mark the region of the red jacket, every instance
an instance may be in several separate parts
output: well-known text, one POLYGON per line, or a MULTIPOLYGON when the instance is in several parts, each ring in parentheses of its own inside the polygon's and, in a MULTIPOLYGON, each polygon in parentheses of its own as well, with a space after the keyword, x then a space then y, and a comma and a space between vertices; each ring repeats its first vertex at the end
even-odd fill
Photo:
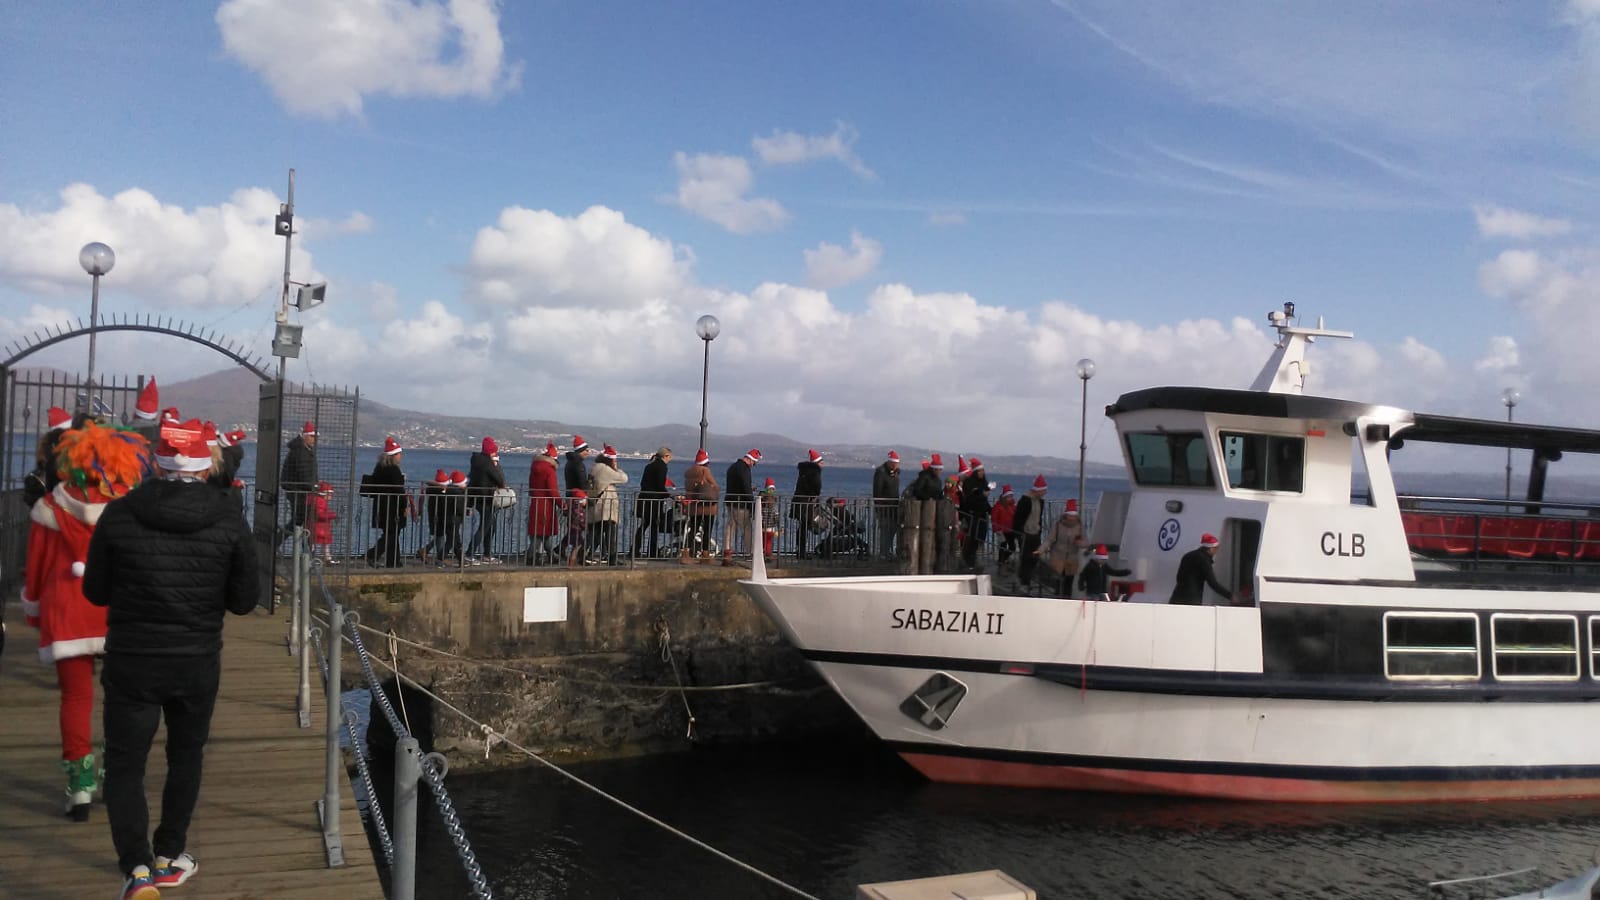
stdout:
POLYGON ((308 518, 311 524, 311 542, 315 545, 331 545, 333 541, 332 534, 332 523, 337 515, 336 511, 329 508, 328 499, 321 494, 312 494, 309 501, 308 518))
POLYGON ((1015 498, 1004 498, 992 508, 990 519, 994 530, 998 535, 1011 532, 1013 527, 1015 508, 1015 498))
POLYGON ((528 535, 538 537, 551 537, 560 533, 560 522, 561 496, 554 459, 541 455, 534 458, 529 477, 529 496, 528 535))
POLYGON ((22 596, 26 620, 40 629, 39 657, 46 664, 73 657, 103 654, 107 630, 107 609, 89 603, 82 591, 82 582, 92 530, 106 504, 74 500, 59 486, 32 506, 25 581, 22 596))

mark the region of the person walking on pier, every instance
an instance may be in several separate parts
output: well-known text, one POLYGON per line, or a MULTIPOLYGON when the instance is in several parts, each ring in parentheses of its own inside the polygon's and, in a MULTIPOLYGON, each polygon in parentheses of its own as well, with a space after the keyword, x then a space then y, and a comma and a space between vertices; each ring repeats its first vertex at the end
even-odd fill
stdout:
POLYGON ((697 451, 694 464, 685 473, 686 510, 690 520, 688 535, 680 552, 680 562, 687 563, 692 558, 704 560, 711 557, 711 546, 714 540, 713 529, 720 489, 709 467, 709 454, 702 448, 697 451))
POLYGON ((588 502, 593 511, 590 528, 595 541, 589 551, 614 567, 618 560, 618 530, 620 518, 620 502, 616 487, 628 482, 629 476, 616 465, 617 452, 610 444, 604 444, 600 455, 591 468, 589 479, 590 483, 588 502))
POLYGON ((316 455, 315 450, 318 434, 314 421, 306 421, 300 433, 289 442, 280 475, 280 488, 290 505, 291 524, 292 528, 303 528, 306 520, 306 513, 310 495, 315 489, 318 479, 316 455))
POLYGON ((820 509, 818 505, 822 490, 822 469, 823 455, 814 449, 809 449, 807 459, 798 463, 796 487, 791 498, 790 517, 797 520, 797 557, 804 560, 808 554, 809 533, 814 529, 820 509))
POLYGON ((405 492, 406 479, 401 466, 403 447, 393 435, 387 437, 372 473, 363 479, 362 491, 371 497, 372 505, 371 525, 381 530, 379 540, 366 554, 366 561, 369 567, 399 568, 402 564, 399 547, 401 531, 406 523, 408 499, 405 492))
POLYGON ((204 483, 213 463, 204 441, 180 436, 176 444, 164 438, 155 456, 164 477, 147 480, 127 496, 108 505, 89 544, 82 589, 92 603, 106 608, 108 627, 103 668, 106 806, 120 871, 125 875, 123 899, 155 897, 159 887, 182 885, 199 869, 186 847, 187 833, 200 789, 203 757, 220 680, 223 614, 248 615, 258 604, 257 560, 251 532, 237 505, 204 483), (155 732, 164 719, 167 769, 160 819, 151 844, 144 781, 147 758, 155 732))
POLYGON ((1069 498, 1066 502, 1064 511, 1052 526, 1039 552, 1049 568, 1058 578, 1058 596, 1064 598, 1071 595, 1081 564, 1081 554, 1086 545, 1086 537, 1080 517, 1076 499, 1069 498))
POLYGON ((445 531, 443 545, 437 553, 437 566, 443 568, 452 563, 459 568, 463 561, 462 538, 462 529, 466 511, 467 475, 459 470, 452 470, 443 501, 444 508, 443 521, 445 531))
POLYGON ((942 470, 942 460, 940 454, 934 453, 918 474, 907 491, 909 497, 916 500, 937 500, 943 495, 942 470))
POLYGON ((1014 518, 1017 504, 1012 486, 1007 484, 1002 486, 1000 498, 991 511, 990 517, 993 531, 1001 543, 998 550, 997 571, 1005 568, 1017 549, 1017 536, 1014 530, 1014 518))
POLYGON ((581 435, 573 435, 573 449, 565 454, 564 481, 566 496, 572 497, 575 491, 586 490, 588 481, 584 460, 590 452, 590 446, 581 435))
POLYGON ((872 491, 874 519, 876 523, 877 543, 877 557, 881 560, 893 560, 895 553, 895 539, 900 526, 900 459, 898 453, 890 449, 886 458, 874 471, 872 491))
POLYGON ((478 524, 472 538, 467 542, 466 553, 472 563, 497 563, 501 561, 492 554, 498 513, 495 503, 495 492, 508 486, 499 462, 498 445, 493 437, 487 436, 482 441, 481 450, 472 454, 469 461, 467 493, 468 507, 478 516, 478 524))
POLYGON ((319 558, 328 566, 336 563, 331 554, 331 546, 333 542, 333 523, 338 513, 330 506, 333 490, 330 483, 323 481, 318 484, 316 492, 311 499, 308 514, 310 525, 311 551, 313 558, 319 558))
POLYGON ((753 466, 759 463, 762 457, 759 449, 753 448, 729 465, 726 473, 725 514, 725 527, 722 557, 722 566, 732 566, 735 548, 745 548, 750 540, 751 517, 754 501, 753 478, 753 466))
POLYGON ((1020 585, 1025 589, 1030 588, 1039 557, 1044 519, 1043 501, 1048 485, 1041 473, 1036 478, 1030 490, 1018 501, 1014 517, 1014 526, 1018 534, 1021 545, 1018 578, 1020 585))
POLYGON ((1175 605, 1203 605, 1204 589, 1208 586, 1225 599, 1231 602, 1234 594, 1216 578, 1213 562, 1221 542, 1213 535, 1207 532, 1201 536, 1200 546, 1184 554, 1180 561, 1174 587, 1168 602, 1175 605))
POLYGON ((988 495, 990 488, 984 466, 980 459, 973 457, 969 464, 970 472, 962 483, 959 503, 963 528, 962 559, 968 570, 978 571, 977 554, 978 548, 984 543, 987 536, 991 506, 988 495))
POLYGON ((524 563, 531 566, 558 564, 560 556, 562 499, 556 472, 558 450, 554 442, 549 442, 543 452, 534 458, 529 475, 529 505, 527 531, 530 538, 524 563))
POLYGON ((658 540, 660 532, 665 528, 670 511, 667 487, 669 464, 672 458, 671 449, 662 445, 644 468, 635 505, 636 526, 631 543, 631 554, 634 559, 639 559, 643 539, 648 532, 649 558, 656 558, 658 554, 658 540))

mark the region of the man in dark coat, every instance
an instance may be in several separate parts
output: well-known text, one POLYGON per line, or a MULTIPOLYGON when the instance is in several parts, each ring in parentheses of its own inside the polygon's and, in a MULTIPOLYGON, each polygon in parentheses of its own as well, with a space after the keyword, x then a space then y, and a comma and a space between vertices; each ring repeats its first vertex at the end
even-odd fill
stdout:
POLYGON ((584 460, 590 451, 589 444, 579 435, 573 435, 573 449, 564 455, 564 487, 566 496, 572 497, 575 490, 587 490, 588 480, 584 460))
POLYGON ((988 497, 989 487, 985 470, 981 460, 975 457, 971 460, 969 474, 961 485, 961 518, 964 535, 962 551, 963 562, 969 569, 977 570, 977 549, 986 541, 991 505, 988 497))
POLYGON ((666 484, 672 455, 670 448, 661 446, 644 468, 639 488, 635 511, 637 523, 633 537, 631 551, 634 558, 639 559, 643 535, 648 532, 649 558, 656 558, 658 554, 658 534, 665 524, 670 500, 666 484))
POLYGON ((497 522, 497 511, 494 501, 495 491, 508 486, 499 462, 497 441, 487 436, 482 440, 482 450, 470 456, 467 486, 467 507, 478 515, 478 526, 471 539, 467 541, 466 552, 473 562, 494 563, 500 562, 492 553, 497 522))
POLYGON ((896 451, 889 450, 885 461, 874 470, 872 493, 875 520, 877 524, 877 555, 880 560, 890 560, 894 558, 894 547, 895 537, 900 525, 900 471, 899 467, 900 459, 896 451))
POLYGON ((823 457, 817 450, 809 449, 807 459, 797 464, 797 477, 796 486, 791 499, 790 516, 797 520, 797 557, 804 560, 808 554, 808 534, 815 527, 814 520, 819 511, 818 503, 822 488, 821 466, 823 457))
POLYGON ((292 527, 304 527, 309 496, 316 488, 318 477, 315 449, 318 434, 314 422, 306 421, 299 435, 289 442, 280 475, 280 489, 289 501, 292 527))
POLYGON ((752 468, 761 460, 761 452, 754 448, 728 466, 724 488, 725 528, 723 547, 723 566, 733 566, 732 559, 736 542, 741 549, 747 546, 750 536, 751 516, 754 501, 752 468))
POLYGON ((403 447, 393 435, 387 437, 372 473, 363 479, 362 492, 371 498, 372 508, 371 525, 381 530, 379 540, 365 555, 367 564, 372 567, 399 568, 402 564, 399 546, 401 532, 405 525, 409 506, 401 460, 403 447))
POLYGON ((921 500, 937 500, 943 496, 944 488, 942 482, 942 461, 940 455, 936 453, 931 455, 928 465, 921 470, 908 490, 908 494, 912 499, 921 500))
POLYGON ((1182 605, 1202 605, 1204 589, 1208 585, 1220 595, 1231 602, 1234 594, 1217 580, 1214 570, 1214 559, 1220 543, 1214 535, 1207 533, 1202 536, 1200 546, 1181 557, 1174 588, 1169 599, 1169 604, 1182 605))
POLYGON ((255 546, 238 505, 203 482, 212 464, 204 439, 186 438, 178 447, 164 441, 156 457, 166 477, 146 481, 126 496, 107 505, 90 540, 81 588, 90 602, 108 608, 103 671, 106 809, 121 871, 128 877, 124 893, 146 884, 157 888, 180 885, 198 870, 186 847, 187 832, 200 788, 203 755, 220 680, 224 612, 246 615, 258 605, 255 546), (164 716, 167 769, 160 820, 150 843, 144 777, 151 742, 164 716))

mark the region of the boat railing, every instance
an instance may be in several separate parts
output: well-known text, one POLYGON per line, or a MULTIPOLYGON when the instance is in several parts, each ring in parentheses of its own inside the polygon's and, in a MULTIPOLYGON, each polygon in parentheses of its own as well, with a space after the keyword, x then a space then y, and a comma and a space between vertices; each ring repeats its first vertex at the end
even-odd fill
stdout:
POLYGON ((1600 566, 1600 509, 1593 505, 1558 501, 1508 501, 1501 499, 1402 495, 1400 499, 1402 521, 1410 550, 1424 557, 1475 564, 1491 562, 1500 565, 1520 563, 1569 566, 1600 566))

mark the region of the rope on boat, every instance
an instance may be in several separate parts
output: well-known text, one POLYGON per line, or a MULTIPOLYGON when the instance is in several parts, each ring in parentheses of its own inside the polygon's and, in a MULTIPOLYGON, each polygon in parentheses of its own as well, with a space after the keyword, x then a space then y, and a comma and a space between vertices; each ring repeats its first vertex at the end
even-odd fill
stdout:
MULTIPOLYGON (((494 740, 516 750, 570 782, 725 861, 775 886, 807 900, 821 899, 716 848, 676 827, 637 808, 545 759, 534 751, 475 718, 436 693, 395 669, 382 659, 370 658, 375 662, 390 669, 399 681, 424 694, 494 740)), ((355 645, 362 660, 369 659, 360 645, 357 630, 365 627, 353 622, 355 627, 342 636, 344 640, 355 645)), ((432 766, 423 766, 425 775, 434 770, 432 766)), ((394 713, 391 709, 384 712, 392 718, 394 713)))

